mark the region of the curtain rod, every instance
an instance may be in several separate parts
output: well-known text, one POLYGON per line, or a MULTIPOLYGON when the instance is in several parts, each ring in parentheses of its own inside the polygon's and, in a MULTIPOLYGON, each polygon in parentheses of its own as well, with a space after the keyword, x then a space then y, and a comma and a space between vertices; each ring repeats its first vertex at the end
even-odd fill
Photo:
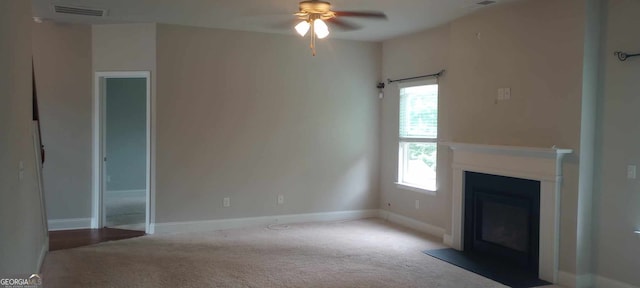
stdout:
POLYGON ((424 75, 406 78, 393 80, 391 79, 387 79, 389 84, 396 82, 400 82, 402 81, 420 79, 425 78, 429 78, 433 77, 437 78, 443 75, 445 71, 444 69, 439 72, 434 74, 432 74, 424 75))
POLYGON ((618 51, 614 52, 614 55, 617 56, 618 60, 623 61, 627 60, 629 58, 633 57, 640 56, 640 53, 632 54, 626 53, 621 51, 618 51))

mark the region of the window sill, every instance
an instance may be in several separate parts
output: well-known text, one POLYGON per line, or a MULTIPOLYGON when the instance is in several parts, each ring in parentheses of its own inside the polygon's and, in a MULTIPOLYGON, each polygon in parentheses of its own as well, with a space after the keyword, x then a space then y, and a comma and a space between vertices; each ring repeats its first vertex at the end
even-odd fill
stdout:
POLYGON ((414 186, 407 184, 396 182, 395 183, 397 188, 405 190, 417 192, 422 193, 429 195, 433 195, 433 196, 437 195, 437 191, 427 189, 419 187, 414 186))

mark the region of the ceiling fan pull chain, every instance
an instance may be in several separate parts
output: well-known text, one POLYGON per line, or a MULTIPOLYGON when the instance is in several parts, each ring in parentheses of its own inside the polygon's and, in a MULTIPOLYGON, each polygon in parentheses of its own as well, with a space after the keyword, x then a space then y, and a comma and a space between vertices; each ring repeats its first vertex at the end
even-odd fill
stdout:
POLYGON ((310 34, 311 42, 312 56, 316 56, 315 41, 315 26, 313 20, 310 21, 311 27, 311 32, 310 34))

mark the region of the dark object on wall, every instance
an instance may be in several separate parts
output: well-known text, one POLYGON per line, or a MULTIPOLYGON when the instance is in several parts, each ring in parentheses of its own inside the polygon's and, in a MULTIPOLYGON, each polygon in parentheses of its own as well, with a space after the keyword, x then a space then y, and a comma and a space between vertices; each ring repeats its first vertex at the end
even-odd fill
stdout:
MULTIPOLYGON (((33 61, 32 59, 32 115, 32 120, 37 121, 38 125, 38 131, 39 139, 40 143, 42 143, 42 137, 40 121, 39 116, 39 112, 37 98, 37 93, 35 75, 35 71, 33 61)), ((44 164, 45 160, 45 154, 44 145, 41 144, 40 151, 41 151, 41 156, 42 164, 44 164)))
POLYGON ((636 56, 640 56, 640 53, 633 54, 629 54, 621 51, 617 51, 613 54, 621 61, 625 61, 629 58, 636 57, 636 56))

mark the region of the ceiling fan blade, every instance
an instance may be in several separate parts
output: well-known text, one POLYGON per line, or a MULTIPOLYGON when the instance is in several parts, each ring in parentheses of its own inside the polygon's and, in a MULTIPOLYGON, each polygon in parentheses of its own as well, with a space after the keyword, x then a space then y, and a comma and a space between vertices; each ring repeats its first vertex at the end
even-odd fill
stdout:
POLYGON ((382 19, 386 20, 387 18, 386 14, 382 12, 374 11, 334 11, 338 17, 356 17, 369 18, 382 19))
POLYGON ((327 20, 328 23, 333 24, 333 26, 337 29, 335 30, 348 31, 358 30, 362 28, 362 26, 343 20, 341 19, 334 18, 327 20))

